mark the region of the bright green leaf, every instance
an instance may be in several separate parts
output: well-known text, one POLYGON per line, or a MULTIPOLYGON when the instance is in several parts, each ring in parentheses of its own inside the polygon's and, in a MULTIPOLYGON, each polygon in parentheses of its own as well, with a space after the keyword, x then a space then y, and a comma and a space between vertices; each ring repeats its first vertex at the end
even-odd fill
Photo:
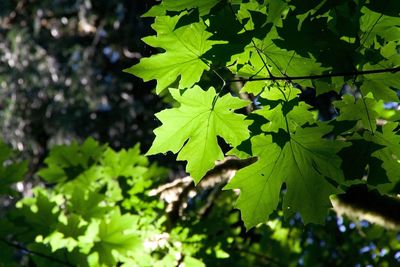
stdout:
POLYGON ((134 255, 135 251, 139 249, 142 245, 142 241, 137 231, 138 217, 133 215, 127 214, 121 215, 119 211, 117 211, 112 213, 109 217, 102 219, 99 224, 98 239, 92 249, 93 252, 97 252, 99 256, 99 262, 108 266, 114 266, 118 261, 121 256, 125 256, 134 255))
POLYGON ((253 147, 253 153, 260 158, 257 162, 243 169, 239 170, 233 179, 225 188, 230 189, 239 188, 241 192, 236 206, 241 210, 243 219, 247 228, 266 221, 271 213, 276 209, 279 200, 282 184, 286 183, 286 191, 283 201, 283 208, 286 217, 294 212, 299 211, 305 223, 323 223, 327 210, 330 205, 329 196, 340 191, 327 181, 325 176, 340 182, 343 178, 343 174, 340 168, 341 159, 335 154, 346 145, 340 142, 328 140, 321 138, 332 129, 326 126, 299 129, 282 148, 273 142, 271 136, 257 136, 252 139, 253 147))
POLYGON ((299 127, 303 125, 308 122, 311 124, 315 121, 313 114, 309 110, 310 106, 303 102, 301 102, 296 106, 285 115, 282 109, 282 104, 278 104, 274 109, 268 109, 268 106, 254 113, 261 115, 266 118, 269 122, 261 127, 262 130, 266 132, 278 132, 280 128, 286 131, 293 132, 299 127))
POLYGON ((396 40, 396 41, 400 39, 400 17, 393 17, 385 15, 372 11, 365 7, 360 10, 363 14, 360 20, 360 30, 363 32, 361 38, 361 42, 363 46, 368 47, 372 46, 378 37, 382 38, 387 42, 396 40))
POLYGON ((213 44, 222 43, 219 41, 212 41, 208 40, 212 34, 206 31, 206 27, 204 22, 194 23, 174 30, 180 16, 171 17, 165 16, 155 18, 155 22, 152 26, 157 33, 156 36, 145 37, 142 41, 153 47, 163 48, 165 52, 154 55, 148 58, 141 59, 140 63, 124 70, 139 77, 146 81, 157 79, 156 93, 160 93, 180 77, 179 88, 189 88, 199 81, 204 70, 209 70, 209 65, 200 57, 211 48, 213 44))
POLYGON ((217 95, 213 87, 204 92, 200 87, 196 86, 188 90, 181 95, 179 90, 171 89, 170 92, 175 100, 181 104, 179 108, 167 109, 156 114, 157 118, 164 124, 155 130, 156 137, 151 148, 147 153, 149 155, 171 151, 178 154, 178 160, 184 160, 188 161, 187 170, 196 182, 199 182, 206 172, 214 166, 215 161, 223 159, 223 154, 221 149, 218 144, 217 136, 221 137, 232 146, 236 146, 249 137, 249 133, 247 128, 250 124, 250 121, 245 121, 245 116, 233 113, 233 110, 245 107, 249 102, 231 96, 228 94, 221 97, 217 95), (214 98, 216 104, 213 106, 214 98))

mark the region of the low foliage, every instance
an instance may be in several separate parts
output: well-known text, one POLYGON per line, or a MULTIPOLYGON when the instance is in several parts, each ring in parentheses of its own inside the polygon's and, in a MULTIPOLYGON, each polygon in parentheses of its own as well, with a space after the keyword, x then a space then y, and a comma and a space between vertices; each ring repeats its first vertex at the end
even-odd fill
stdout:
MULTIPOLYGON (((189 262, 188 266, 204 266, 201 262, 191 257, 191 251, 187 250, 182 254, 181 238, 186 241, 191 239, 176 228, 174 237, 170 238, 165 225, 166 215, 163 211, 164 204, 156 198, 148 196, 148 191, 164 178, 167 170, 150 164, 145 156, 140 155, 139 146, 117 152, 106 146, 101 146, 91 138, 81 145, 74 143, 72 145, 55 147, 45 161, 48 166, 37 172, 47 186, 38 186, 32 190, 34 196, 26 197, 16 203, 16 207, 8 212, 2 224, 1 233, 3 240, 2 247, 6 247, 8 252, 13 247, 27 250, 37 266, 47 266, 50 262, 56 266, 114 266, 118 264, 122 266, 172 266, 178 261, 189 262)), ((12 251, 7 258, 0 258, 3 264, 11 264, 13 256, 12 251)), ((16 174, 20 179, 25 167, 20 164, 16 174)), ((17 165, 6 166, 6 171, 12 171, 17 165)), ((1 152, 5 155, 8 151, 3 148, 1 152)), ((14 254, 16 258, 24 255, 14 254)))
MULTIPOLYGON (((375 264, 381 266, 391 266, 400 260, 398 238, 395 231, 387 231, 377 226, 371 226, 367 222, 353 223, 329 215, 325 228, 311 225, 304 227, 298 215, 286 222, 281 220, 282 213, 273 214, 268 223, 248 231, 244 228, 238 212, 231 208, 236 195, 229 190, 215 195, 215 189, 201 190, 182 203, 183 210, 178 219, 173 217, 173 211, 165 212, 165 202, 149 192, 165 187, 165 169, 149 164, 147 158, 139 154, 139 146, 117 152, 104 145, 100 145, 92 139, 88 139, 81 145, 74 143, 70 145, 54 147, 46 159, 46 166, 38 171, 43 183, 37 186, 27 196, 21 196, 21 180, 27 169, 25 162, 14 161, 10 150, 4 145, 0 145, 0 153, 3 163, 0 181, 4 181, 2 188, 3 203, 7 200, 12 200, 0 215, 0 266, 182 266, 258 266, 268 265, 275 266, 327 266, 353 266, 357 264, 375 264), (12 181, 7 179, 9 172, 14 174, 12 181)), ((178 199, 183 194, 177 186, 178 199)))

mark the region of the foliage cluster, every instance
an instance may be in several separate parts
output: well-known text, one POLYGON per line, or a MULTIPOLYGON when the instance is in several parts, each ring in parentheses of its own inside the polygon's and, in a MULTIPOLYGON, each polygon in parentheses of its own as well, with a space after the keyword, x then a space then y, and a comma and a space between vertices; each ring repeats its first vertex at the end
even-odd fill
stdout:
POLYGON ((374 1, 255 1, 177 1, 165 0, 143 15, 156 18, 152 27, 157 34, 142 39, 147 45, 161 49, 160 53, 144 59, 126 71, 144 79, 157 81, 156 92, 161 95, 170 94, 179 106, 164 110, 156 114, 162 125, 155 130, 155 139, 147 155, 170 152, 177 154, 177 160, 187 161, 186 169, 197 183, 225 155, 233 155, 240 158, 257 157, 257 162, 239 171, 224 189, 241 189, 237 204, 247 229, 266 221, 282 200, 281 208, 287 219, 299 212, 305 223, 324 223, 331 196, 348 190, 352 185, 365 184, 383 194, 397 194, 400 183, 400 148, 398 96, 400 81, 400 17, 400 4, 395 1, 385 4, 374 1), (318 112, 318 104, 306 95, 310 93, 327 101, 324 105, 331 110, 327 117, 318 112))
MULTIPOLYGON (((47 186, 38 186, 32 190, 33 196, 23 198, 5 215, 8 220, 2 220, 1 234, 3 238, 1 263, 8 267, 16 258, 24 256, 13 253, 10 249, 14 243, 17 249, 26 248, 31 254, 33 262, 38 266, 53 264, 57 266, 114 266, 118 263, 124 266, 171 266, 182 257, 182 262, 189 266, 196 266, 197 260, 190 257, 190 251, 185 249, 184 259, 181 254, 183 233, 178 229, 171 233, 172 237, 163 232, 166 218, 162 213, 163 204, 159 199, 148 197, 148 191, 166 174, 166 170, 153 164, 149 165, 148 159, 140 154, 139 146, 117 152, 105 145, 101 146, 92 139, 88 139, 81 146, 74 142, 72 145, 55 147, 45 161, 47 166, 37 173, 47 186)), ((15 172, 10 184, 20 178, 26 164, 6 166, 9 173, 18 167, 19 172, 15 172)), ((4 177, 9 177, 5 171, 4 177)))
POLYGON ((166 170, 148 162, 145 156, 140 155, 138 146, 117 152, 105 145, 101 145, 92 139, 88 139, 81 145, 74 143, 68 146, 54 147, 46 159, 46 166, 37 173, 42 179, 42 184, 34 188, 31 195, 20 196, 21 178, 27 170, 27 162, 18 162, 4 143, 0 146, 1 164, 2 197, 12 201, 0 215, 0 266, 182 266, 249 266, 271 265, 276 266, 316 266, 337 265, 358 266, 374 263, 383 266, 392 266, 400 260, 400 248, 397 233, 363 222, 356 224, 329 216, 326 228, 310 225, 304 228, 298 215, 287 223, 280 220, 281 214, 274 214, 268 223, 249 231, 245 230, 238 212, 230 209, 236 196, 228 191, 216 196, 211 193, 215 190, 203 190, 189 199, 180 220, 172 220, 171 214, 165 212, 165 203, 149 193, 165 182, 166 170), (205 210, 204 200, 213 196, 213 205, 205 210), (359 249, 358 253, 354 255, 354 249, 359 249))

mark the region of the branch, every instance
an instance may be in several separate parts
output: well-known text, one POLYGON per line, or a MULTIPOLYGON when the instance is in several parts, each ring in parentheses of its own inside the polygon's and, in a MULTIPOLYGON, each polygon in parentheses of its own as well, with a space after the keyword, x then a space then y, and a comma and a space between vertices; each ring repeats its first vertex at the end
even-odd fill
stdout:
POLYGON ((400 198, 381 194, 376 190, 369 190, 367 186, 363 185, 356 185, 347 190, 346 193, 337 195, 331 199, 334 209, 338 215, 345 215, 353 220, 366 220, 379 225, 385 228, 399 230, 400 228, 400 198))
MULTIPOLYGON (((400 229, 400 198, 386 195, 380 195, 377 191, 369 190, 363 186, 353 186, 344 194, 337 195, 331 198, 334 211, 340 216, 345 215, 354 220, 362 220, 364 219, 388 229, 400 229)), ((181 216, 186 202, 191 192, 195 193, 195 189, 203 190, 226 184, 236 171, 250 165, 256 161, 255 157, 247 159, 240 159, 232 157, 226 157, 225 160, 218 162, 215 167, 206 174, 197 186, 195 186, 192 178, 188 176, 183 178, 177 178, 172 182, 161 186, 150 193, 150 195, 160 195, 160 198, 166 201, 170 207, 166 209, 174 221, 181 216)))
POLYGON ((249 165, 255 162, 257 158, 253 157, 246 159, 240 159, 233 157, 226 157, 224 160, 217 162, 215 167, 206 173, 206 174, 196 187, 192 178, 188 176, 181 178, 177 178, 172 182, 162 185, 157 188, 150 191, 148 195, 152 196, 159 195, 161 199, 167 202, 166 210, 169 215, 170 222, 173 223, 181 217, 185 208, 185 204, 190 197, 194 197, 198 192, 196 190, 205 190, 218 187, 221 187, 229 181, 233 176, 236 171, 249 165))
POLYGON ((272 76, 274 77, 247 78, 243 78, 230 80, 226 81, 230 83, 232 82, 247 81, 253 81, 272 80, 270 81, 279 80, 283 80, 290 81, 297 80, 312 79, 327 78, 332 77, 351 76, 366 75, 371 74, 386 73, 390 72, 394 73, 400 71, 400 67, 395 67, 397 68, 378 69, 374 70, 358 71, 345 72, 333 73, 322 74, 318 75, 300 76, 294 76, 290 77, 290 76, 280 77, 272 76))

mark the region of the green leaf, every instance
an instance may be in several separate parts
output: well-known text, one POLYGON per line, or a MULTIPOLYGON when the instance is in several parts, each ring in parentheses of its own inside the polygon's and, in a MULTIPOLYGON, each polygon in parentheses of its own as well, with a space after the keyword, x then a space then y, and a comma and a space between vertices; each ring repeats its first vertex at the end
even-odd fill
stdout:
POLYGON ((280 128, 286 131, 293 132, 300 126, 305 125, 308 121, 311 125, 315 120, 313 114, 308 110, 312 107, 303 102, 302 101, 286 114, 284 113, 283 109, 285 104, 288 105, 285 101, 284 104, 278 104, 274 109, 269 109, 268 106, 254 113, 261 115, 266 118, 269 122, 261 127, 262 130, 266 132, 278 132, 280 128))
POLYGON ((141 59, 140 63, 125 70, 127 72, 142 78, 145 82, 153 79, 157 79, 156 93, 160 93, 180 77, 179 88, 189 88, 199 81, 204 70, 209 70, 209 65, 202 59, 202 55, 210 49, 213 44, 222 43, 219 41, 211 41, 207 39, 213 34, 206 31, 206 27, 204 22, 194 23, 174 30, 178 21, 181 16, 170 17, 166 16, 156 18, 155 22, 152 26, 158 35, 143 38, 144 42, 153 47, 158 47, 164 49, 165 53, 156 54, 148 58, 141 59))
POLYGON ((271 136, 260 135, 252 138, 253 154, 259 157, 257 162, 243 169, 239 170, 233 179, 225 188, 230 189, 239 188, 241 193, 236 205, 241 211, 247 229, 259 223, 265 222, 278 205, 282 184, 286 183, 286 192, 283 199, 283 210, 286 218, 296 211, 299 211, 305 223, 323 223, 327 210, 330 205, 329 196, 340 191, 327 181, 326 177, 339 181, 343 180, 343 174, 340 168, 341 159, 335 154, 344 147, 344 143, 322 139, 324 135, 331 131, 331 127, 323 126, 299 129, 281 149, 273 140, 271 136))
POLYGON ((361 120, 362 123, 365 129, 370 129, 373 133, 376 129, 376 119, 378 118, 378 114, 375 110, 377 103, 373 97, 372 94, 368 94, 368 95, 362 98, 356 100, 353 95, 344 95, 340 101, 335 101, 334 106, 340 110, 340 115, 335 119, 339 121, 352 120, 361 120))
POLYGON ((245 107, 249 102, 231 96, 228 94, 220 97, 216 94, 215 89, 211 87, 208 91, 203 91, 200 87, 196 86, 188 90, 181 95, 179 90, 171 89, 170 92, 175 100, 181 104, 179 108, 167 109, 156 114, 157 118, 164 124, 155 130, 156 137, 151 148, 146 154, 149 155, 171 151, 178 154, 178 160, 184 160, 188 161, 187 170, 196 182, 199 182, 206 172, 214 166, 215 161, 223 159, 223 153, 218 144, 217 136, 221 137, 232 146, 236 146, 249 137, 249 133, 247 129, 251 121, 245 121, 245 116, 233 113, 233 110, 245 107))
MULTIPOLYGON (((348 140, 352 145, 341 150, 339 154, 343 158, 342 167, 346 180, 355 180, 358 179, 360 183, 363 183, 361 179, 367 176, 368 182, 373 185, 384 183, 388 181, 386 174, 382 167, 382 161, 370 155, 384 146, 371 142, 367 141, 356 133, 348 140)), ((354 184, 353 181, 350 183, 354 184)))
MULTIPOLYGON (((35 242, 37 243, 32 243, 28 245, 27 244, 27 249, 34 252, 29 255, 29 257, 32 261, 32 263, 36 266, 59 267, 64 267, 65 265, 64 261, 58 262, 51 260, 45 257, 42 256, 47 254, 49 258, 50 257, 57 259, 67 259, 70 263, 73 266, 76 261, 76 257, 68 257, 68 256, 65 252, 65 250, 60 250, 53 252, 51 252, 50 246, 41 243, 35 242)), ((83 265, 77 264, 75 265, 77 266, 81 266, 83 265)))
POLYGON ((391 41, 393 42, 388 42, 386 45, 381 47, 380 51, 381 55, 388 61, 386 61, 388 66, 399 66, 400 64, 400 55, 398 52, 397 46, 397 42, 395 41, 391 41))
MULTIPOLYGON (((398 89, 400 82, 400 72, 392 73, 388 72, 386 73, 379 73, 371 75, 365 75, 361 76, 362 80, 362 84, 360 88, 364 95, 366 95, 371 92, 376 100, 393 101, 398 102, 399 98, 396 93, 396 89, 398 89)), ((382 63, 376 65, 372 65, 368 64, 363 67, 363 70, 379 69, 384 68, 382 63)))
POLYGON ((107 201, 107 197, 103 194, 101 194, 88 188, 75 186, 70 194, 66 194, 69 198, 67 203, 67 207, 69 211, 79 215, 85 220, 89 220, 92 218, 100 218, 104 216, 108 212, 112 209, 107 201))
MULTIPOLYGON (((377 187, 381 192, 386 193, 393 193, 398 194, 396 188, 399 184, 400 180, 400 162, 393 156, 393 152, 391 148, 384 148, 377 151, 372 154, 372 155, 376 162, 380 162, 379 167, 384 169, 384 173, 380 172, 375 172, 369 171, 368 180, 367 180, 370 185, 378 185, 377 187)), ((400 148, 398 145, 397 149, 400 148)))
POLYGON ((287 102, 292 100, 298 97, 298 96, 301 92, 300 90, 296 88, 291 85, 287 85, 284 83, 277 84, 275 83, 271 85, 270 84, 269 88, 262 93, 261 96, 262 97, 268 100, 274 100, 272 101, 282 100, 287 102))
POLYGON ((79 216, 75 214, 70 214, 68 218, 66 216, 64 221, 63 221, 57 226, 57 230, 52 233, 46 237, 40 242, 37 243, 50 244, 52 252, 62 249, 67 248, 68 252, 72 252, 78 245, 78 237, 84 234, 86 228, 87 222, 85 221, 79 216))
POLYGON ((140 155, 140 150, 138 145, 133 148, 126 150, 122 149, 121 151, 117 152, 109 148, 104 153, 102 158, 99 162, 103 165, 102 170, 104 174, 110 177, 116 178, 120 176, 129 177, 139 177, 146 173, 147 169, 148 161, 145 156, 140 155))
POLYGON ((204 0, 200 1, 184 0, 162 0, 161 4, 153 6, 149 11, 142 15, 144 17, 155 17, 162 16, 166 15, 166 11, 181 11, 190 9, 195 8, 199 8, 199 14, 203 16, 209 13, 212 8, 222 0, 204 0))
POLYGON ((272 101, 280 101, 277 105, 272 108, 269 106, 265 106, 260 110, 255 111, 254 113, 262 116, 270 121, 260 128, 265 132, 274 132, 278 133, 279 129, 283 129, 285 131, 294 132, 298 126, 301 126, 307 123, 313 124, 315 121, 313 113, 308 110, 312 107, 304 102, 298 102, 298 94, 302 91, 290 85, 283 86, 272 85, 268 87, 268 89, 263 91, 260 96, 265 99, 272 101))
POLYGON ((264 5, 265 4, 268 3, 268 15, 267 22, 272 23, 275 25, 280 26, 282 26, 282 15, 284 11, 288 8, 288 6, 286 2, 281 0, 268 0, 270 1, 265 1, 264 5))
POLYGON ((27 236, 32 234, 34 239, 38 234, 43 236, 47 236, 52 231, 59 221, 60 211, 60 207, 63 203, 64 199, 61 195, 52 194, 42 188, 37 187, 32 190, 34 195, 34 198, 25 198, 20 201, 15 205, 18 209, 14 212, 16 212, 16 217, 22 217, 28 228, 37 230, 30 232, 27 236))
POLYGON ((16 192, 11 188, 11 185, 22 180, 24 176, 28 169, 28 162, 24 161, 19 163, 15 162, 9 164, 5 164, 5 161, 10 160, 11 154, 12 156, 12 151, 4 142, 0 140, 0 195, 4 194, 8 194, 12 195, 16 192))
MULTIPOLYGON (((278 47, 275 43, 275 39, 279 37, 275 31, 271 31, 263 40, 255 40, 254 45, 250 44, 242 54, 232 57, 236 61, 236 65, 230 68, 239 75, 246 77, 256 77, 260 78, 265 77, 270 77, 269 72, 276 77, 282 77, 287 76, 291 77, 298 76, 305 76, 319 74, 323 73, 327 68, 322 66, 310 55, 307 57, 300 55, 294 51, 289 51, 278 47), (266 69, 265 63, 269 69, 266 69)), ((304 79, 296 81, 304 86, 312 86, 311 80, 304 79)))
MULTIPOLYGON (((382 166, 386 171, 386 176, 391 183, 380 187, 381 190, 385 192, 390 192, 396 184, 400 182, 400 161, 399 163, 400 155, 400 135, 394 130, 398 127, 398 123, 391 122, 386 124, 382 127, 382 131, 376 131, 374 134, 366 132, 363 137, 368 141, 373 142, 384 147, 372 153, 372 156, 382 161, 382 166)), ((379 179, 383 179, 380 176, 379 179)), ((378 179, 374 177, 375 180, 378 179)))
MULTIPOLYGON (((261 52, 267 64, 271 67, 271 71, 273 75, 281 77, 285 75, 292 76, 303 76, 316 74, 320 74, 327 69, 322 67, 312 56, 306 57, 301 56, 294 51, 289 51, 278 47, 270 38, 272 37, 268 36, 263 40, 255 43, 256 45, 261 52)), ((253 58, 257 54, 253 53, 253 58)), ((307 85, 308 83, 311 81, 307 81, 307 85)))
POLYGON ((195 258, 189 256, 185 256, 184 261, 184 266, 191 267, 205 267, 206 265, 201 261, 195 258))
POLYGON ((97 259, 101 266, 115 266, 118 261, 123 257, 134 256, 136 251, 141 248, 143 242, 140 237, 137 227, 139 218, 137 216, 128 214, 121 215, 118 209, 117 209, 108 216, 99 221, 93 221, 94 227, 89 230, 93 232, 91 235, 95 237, 94 243, 90 253, 97 259))
POLYGON ((10 186, 13 184, 18 182, 22 180, 28 169, 28 163, 29 162, 26 161, 19 163, 13 163, 9 165, 4 166, 0 166, 0 195, 3 194, 11 194, 15 193, 13 189, 10 186))
POLYGON ((361 43, 366 47, 373 46, 374 42, 377 41, 377 37, 381 37, 387 42, 392 41, 396 41, 400 39, 400 27, 399 29, 400 22, 400 18, 388 16, 372 11, 365 7, 360 10, 363 14, 360 20, 360 29, 363 33, 361 37, 361 43))
POLYGON ((268 84, 264 81, 247 81, 243 87, 242 86, 241 92, 250 93, 254 95, 256 95, 260 94, 267 85, 268 84))
POLYGON ((0 162, 2 163, 6 160, 11 156, 12 151, 1 139, 0 142, 0 162))
POLYGON ((39 176, 49 183, 60 183, 75 178, 85 170, 98 161, 105 149, 105 146, 100 146, 98 142, 91 138, 89 138, 81 145, 74 141, 71 145, 62 145, 52 148, 49 156, 45 160, 47 167, 42 169, 38 172, 39 176))

